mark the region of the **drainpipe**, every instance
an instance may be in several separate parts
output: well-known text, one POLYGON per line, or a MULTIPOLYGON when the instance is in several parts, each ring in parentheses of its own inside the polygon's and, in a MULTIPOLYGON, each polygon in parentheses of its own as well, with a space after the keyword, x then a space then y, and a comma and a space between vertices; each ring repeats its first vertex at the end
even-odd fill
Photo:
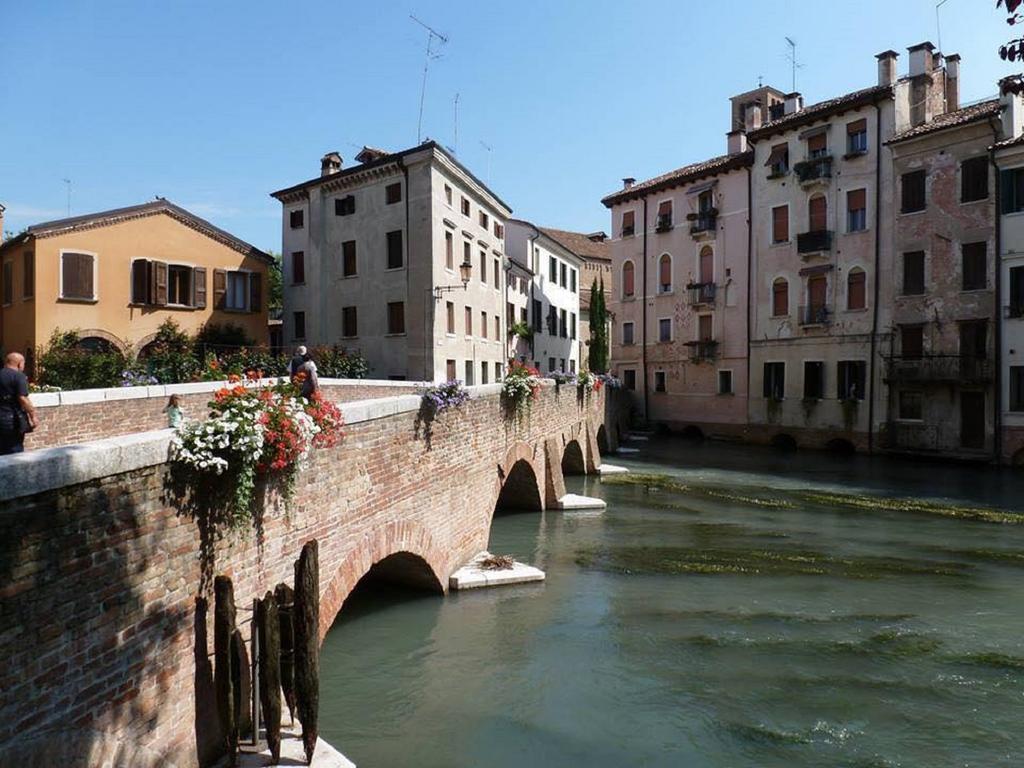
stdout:
POLYGON ((874 221, 875 227, 873 297, 871 336, 870 341, 869 372, 868 429, 868 454, 874 453, 874 426, 877 335, 879 312, 880 282, 881 211, 881 157, 883 149, 881 133, 881 108, 876 100, 873 104, 876 111, 876 130, 875 201, 874 221))
POLYGON ((1000 138, 999 126, 990 116, 989 124, 993 132, 993 144, 989 149, 990 162, 994 172, 994 202, 995 206, 994 247, 995 252, 994 299, 994 384, 993 388, 994 416, 993 453, 997 465, 1002 463, 1002 325, 1001 321, 1002 307, 1002 295, 1001 291, 1002 281, 1002 258, 1001 254, 1002 244, 1001 186, 1000 173, 995 152, 995 144, 1000 138))
MULTIPOLYGON (((750 387, 751 379, 751 335, 752 325, 751 310, 752 296, 756 296, 756 289, 752 285, 753 281, 752 270, 753 246, 753 236, 752 225, 753 207, 752 163, 747 169, 747 269, 746 274, 748 295, 746 301, 746 369, 747 421, 749 425, 751 391, 750 387)), ((753 150, 753 144, 748 148, 753 150)))
POLYGON ((647 282, 648 229, 647 224, 647 195, 643 199, 643 256, 642 289, 641 293, 642 303, 642 378, 644 394, 644 421, 647 422, 649 411, 649 399, 646 332, 647 328, 647 298, 646 294, 647 282))

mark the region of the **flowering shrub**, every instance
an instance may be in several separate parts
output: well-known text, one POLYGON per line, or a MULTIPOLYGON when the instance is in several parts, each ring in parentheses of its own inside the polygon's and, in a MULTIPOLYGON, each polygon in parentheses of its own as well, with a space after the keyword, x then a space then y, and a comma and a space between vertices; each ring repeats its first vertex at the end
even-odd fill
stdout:
POLYGON ((560 371, 553 371, 547 377, 555 381, 557 387, 560 387, 564 384, 575 384, 577 378, 574 374, 570 374, 560 371))
POLYGON ((121 379, 121 387, 155 385, 159 383, 157 378, 142 371, 131 369, 127 369, 122 372, 121 379))
POLYGON ((536 369, 514 360, 510 360, 508 370, 502 385, 502 399, 507 410, 521 416, 528 411, 531 403, 540 387, 540 375, 536 369))
POLYGON ((589 393, 591 390, 596 391, 600 390, 599 381, 589 370, 583 368, 577 376, 577 386, 584 394, 589 393))
POLYGON ((609 387, 611 389, 619 389, 623 386, 621 380, 611 374, 597 374, 596 377, 598 383, 595 387, 595 390, 599 390, 601 385, 609 387))
POLYGON ((462 384, 461 380, 450 380, 427 389, 422 393, 423 405, 435 415, 449 408, 458 407, 468 400, 470 396, 468 391, 462 384))
POLYGON ((231 385, 218 390, 209 405, 212 414, 207 421, 180 425, 171 442, 171 460, 188 468, 205 479, 225 475, 233 486, 228 512, 230 521, 236 524, 251 518, 257 476, 262 475, 279 480, 286 500, 291 497, 297 472, 304 468, 312 447, 327 447, 337 444, 341 437, 342 417, 338 407, 316 395, 311 401, 298 395, 298 388, 288 382, 269 387, 247 386, 234 374, 228 377, 231 385))

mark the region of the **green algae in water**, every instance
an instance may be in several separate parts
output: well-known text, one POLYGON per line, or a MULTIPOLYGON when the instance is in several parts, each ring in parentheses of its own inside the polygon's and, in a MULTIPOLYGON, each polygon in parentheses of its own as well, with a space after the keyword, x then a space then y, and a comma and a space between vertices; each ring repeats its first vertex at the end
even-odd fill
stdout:
POLYGON ((1024 567, 1024 551, 1019 550, 971 549, 949 548, 940 546, 921 547, 926 551, 936 554, 944 555, 953 558, 982 561, 1004 565, 1024 567))
POLYGON ((850 494, 827 491, 792 491, 793 495, 807 502, 824 506, 850 509, 873 512, 901 512, 1000 524, 1024 524, 1024 515, 1017 513, 991 508, 952 505, 923 499, 899 498, 888 498, 850 494))
POLYGON ((689 610, 647 609, 642 607, 630 612, 627 618, 629 622, 655 620, 684 621, 717 621, 736 624, 774 623, 813 626, 821 625, 826 626, 855 623, 872 624, 893 624, 908 621, 916 618, 915 614, 905 613, 856 613, 819 616, 766 611, 753 612, 703 609, 689 610))
POLYGON ((1024 672, 1024 658, 993 652, 983 652, 985 653, 965 654, 951 658, 953 662, 1015 671, 1024 672))
POLYGON ((868 656, 872 658, 904 659, 934 655, 942 647, 942 641, 934 637, 913 632, 882 631, 859 640, 839 640, 796 638, 759 638, 724 636, 701 634, 687 636, 682 639, 686 644, 706 648, 739 648, 752 650, 787 651, 817 655, 843 655, 868 656))
POLYGON ((661 491, 681 495, 687 495, 759 507, 780 508, 793 508, 794 504, 789 501, 773 497, 754 496, 736 493, 729 490, 714 486, 686 484, 666 475, 639 473, 636 474, 616 475, 602 478, 602 484, 642 487, 646 492, 661 491))

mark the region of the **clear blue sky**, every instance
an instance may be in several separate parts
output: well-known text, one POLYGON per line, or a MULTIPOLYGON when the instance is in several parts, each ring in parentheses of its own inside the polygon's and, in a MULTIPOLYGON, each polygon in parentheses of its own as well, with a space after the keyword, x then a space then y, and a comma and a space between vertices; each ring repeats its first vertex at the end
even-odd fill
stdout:
MULTIPOLYGON (((622 176, 648 177, 725 151, 729 96, 756 86, 758 77, 786 91, 791 87, 784 35, 799 42, 798 88, 809 103, 876 83, 875 54, 890 47, 901 52, 901 74, 907 66, 906 46, 929 39, 938 44, 934 0, 793 1, 768 3, 628 2, 388 2, 221 0, 150 2, 128 0, 1 2, 4 44, 0 47, 0 202, 8 205, 7 230, 66 214, 65 177, 72 180, 72 212, 78 214, 167 197, 264 249, 280 250, 279 207, 267 193, 317 175, 321 155, 336 148, 349 163, 363 143, 396 150, 414 145, 426 34, 409 19, 410 11, 450 37, 428 76, 424 134, 447 145, 453 142, 453 97, 459 93, 458 157, 485 181, 491 145, 490 185, 521 216, 545 225, 580 230, 609 229, 600 197, 618 188, 622 176)), ((996 93, 996 79, 1014 70, 998 58, 996 47, 1012 33, 990 0, 947 0, 941 11, 943 48, 963 55, 962 99, 968 101, 996 93)))

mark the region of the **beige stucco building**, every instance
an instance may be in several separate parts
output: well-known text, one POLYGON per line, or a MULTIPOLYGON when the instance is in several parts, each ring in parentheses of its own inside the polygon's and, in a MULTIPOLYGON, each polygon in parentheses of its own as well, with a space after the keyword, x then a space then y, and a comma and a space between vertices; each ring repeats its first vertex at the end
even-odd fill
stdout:
POLYGON ((502 379, 507 351, 504 225, 512 210, 439 144, 428 142, 396 153, 364 148, 352 168, 342 168, 342 157, 332 152, 321 160, 321 176, 272 194, 282 203, 284 278, 284 344, 335 345, 360 352, 367 360, 372 378, 439 380, 459 378, 474 385, 502 379))
POLYGON ((38 224, 0 245, 0 337, 4 351, 20 351, 32 362, 36 349, 46 344, 54 330, 77 331, 85 346, 110 344, 132 357, 145 349, 165 320, 172 319, 185 331, 194 334, 207 322, 239 325, 255 343, 267 343, 266 274, 273 262, 270 256, 165 199, 159 198, 151 203, 38 224))

